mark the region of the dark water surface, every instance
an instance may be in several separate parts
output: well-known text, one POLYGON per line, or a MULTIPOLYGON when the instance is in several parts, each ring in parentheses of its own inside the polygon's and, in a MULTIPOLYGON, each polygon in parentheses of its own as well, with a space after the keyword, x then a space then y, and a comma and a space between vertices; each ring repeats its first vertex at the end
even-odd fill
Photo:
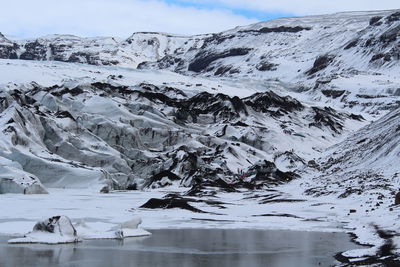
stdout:
POLYGON ((200 267, 209 266, 228 267, 239 266, 251 267, 256 266, 287 267, 294 266, 298 267, 307 266, 330 266, 337 263, 333 257, 337 252, 358 248, 358 246, 350 242, 350 238, 345 233, 330 233, 286 231, 244 230, 200 229, 186 229, 182 230, 151 230, 152 236, 144 238, 134 238, 122 240, 91 240, 76 244, 62 245, 25 244, 11 245, 7 244, 8 237, 0 237, 0 267, 19 267, 30 266, 34 267, 57 266, 73 267, 150 266, 196 266, 200 267))

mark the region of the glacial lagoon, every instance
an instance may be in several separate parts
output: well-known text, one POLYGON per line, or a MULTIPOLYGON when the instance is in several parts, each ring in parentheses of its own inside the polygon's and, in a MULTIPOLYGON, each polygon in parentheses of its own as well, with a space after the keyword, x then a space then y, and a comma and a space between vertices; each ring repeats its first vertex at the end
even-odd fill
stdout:
POLYGON ((13 245, 7 244, 8 237, 0 237, 0 266, 5 267, 31 267, 59 266, 68 267, 131 266, 196 266, 200 267, 207 266, 242 266, 246 267, 263 266, 279 267, 298 266, 330 266, 338 262, 333 258, 336 253, 360 247, 350 241, 350 237, 344 233, 311 232, 239 229, 164 229, 160 230, 150 230, 153 234, 148 237, 119 240, 86 240, 80 243, 60 245, 28 244, 21 244, 13 245))

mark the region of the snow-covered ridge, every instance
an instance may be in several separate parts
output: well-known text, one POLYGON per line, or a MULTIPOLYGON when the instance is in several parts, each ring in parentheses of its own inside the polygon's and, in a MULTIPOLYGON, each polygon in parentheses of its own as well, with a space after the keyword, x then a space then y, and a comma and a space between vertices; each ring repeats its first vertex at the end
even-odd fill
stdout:
MULTIPOLYGON (((216 34, 209 34, 193 36, 181 36, 162 33, 143 32, 134 34, 126 40, 112 37, 96 38, 83 38, 70 35, 51 35, 32 40, 20 40, 13 42, 2 37, 3 41, 16 44, 14 51, 20 59, 41 60, 50 60, 87 63, 98 65, 122 65, 134 67, 145 61, 153 62, 166 58, 160 62, 166 62, 171 57, 185 61, 184 66, 173 64, 167 68, 183 71, 192 61, 194 56, 200 52, 222 51, 231 48, 250 48, 254 50, 246 56, 248 63, 243 66, 237 66, 241 74, 249 74, 250 67, 255 67, 257 57, 264 56, 265 61, 279 59, 298 63, 314 59, 319 54, 344 54, 337 50, 353 42, 362 35, 380 35, 397 29, 399 18, 395 10, 388 11, 358 12, 350 12, 328 15, 278 19, 237 28, 216 34)), ((264 70, 259 71, 249 76, 259 76, 264 70)), ((213 72, 209 70, 200 70, 215 74, 216 67, 213 72)), ((378 43, 375 48, 383 48, 378 43)), ((352 54, 356 54, 360 51, 352 51, 352 54)), ((302 73, 307 71, 301 67, 302 73)), ((7 58, 6 54, 1 58, 7 58)))
POLYGON ((348 110, 367 111, 372 114, 392 107, 393 99, 382 99, 382 97, 389 98, 399 95, 400 81, 398 75, 400 54, 399 50, 400 10, 366 12, 348 12, 329 15, 279 19, 236 28, 225 32, 193 36, 182 36, 150 32, 136 33, 126 39, 109 37, 101 38, 84 38, 67 35, 51 35, 32 40, 20 40, 10 41, 1 35, 0 42, 0 58, 15 58, 39 61, 58 61, 156 70, 164 69, 190 76, 227 77, 235 79, 250 79, 256 81, 280 81, 291 85, 295 91, 307 92, 309 100, 323 102, 348 110))

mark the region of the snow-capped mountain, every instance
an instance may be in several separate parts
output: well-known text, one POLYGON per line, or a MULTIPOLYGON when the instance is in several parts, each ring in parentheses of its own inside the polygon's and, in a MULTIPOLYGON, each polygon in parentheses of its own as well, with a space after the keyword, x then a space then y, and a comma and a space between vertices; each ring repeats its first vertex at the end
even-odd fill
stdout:
POLYGON ((1 35, 0 50, 0 58, 16 58, 30 60, 50 60, 66 62, 76 62, 97 65, 108 65, 147 69, 166 69, 188 75, 202 75, 216 77, 229 77, 235 79, 248 79, 261 81, 276 80, 289 84, 296 91, 307 92, 310 100, 333 104, 345 109, 368 110, 371 114, 393 106, 392 95, 399 95, 398 78, 400 53, 399 49, 400 11, 391 11, 357 12, 340 13, 331 15, 279 19, 236 28, 222 33, 192 36, 180 36, 158 33, 136 33, 127 39, 113 38, 83 38, 67 35, 51 35, 32 40, 10 41, 1 35))
POLYGON ((187 41, 188 37, 172 36, 172 35, 157 33, 135 33, 130 38, 126 39, 111 37, 83 38, 71 35, 51 35, 31 40, 19 40, 14 42, 1 35, 0 44, 1 58, 46 61, 56 61, 78 63, 82 63, 94 65, 112 65, 125 66, 135 68, 141 63, 145 61, 155 61, 159 60, 169 53, 173 53, 172 49, 182 46, 187 41))

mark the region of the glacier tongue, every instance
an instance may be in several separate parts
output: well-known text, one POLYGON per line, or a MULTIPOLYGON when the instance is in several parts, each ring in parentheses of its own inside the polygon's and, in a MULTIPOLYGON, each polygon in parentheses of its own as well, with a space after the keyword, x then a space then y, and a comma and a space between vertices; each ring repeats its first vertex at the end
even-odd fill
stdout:
POLYGON ((32 174, 48 187, 81 187, 94 186, 103 192, 118 189, 137 189, 170 185, 176 181, 188 186, 198 177, 215 179, 225 177, 235 178, 262 160, 275 161, 279 168, 292 170, 307 164, 316 154, 342 139, 347 132, 363 126, 366 122, 362 116, 342 112, 326 107, 311 106, 288 96, 282 96, 270 91, 259 92, 246 97, 231 96, 220 93, 197 92, 192 89, 179 89, 166 84, 137 83, 130 86, 118 84, 118 79, 109 81, 79 82, 44 87, 35 83, 9 86, 2 93, 2 136, 4 150, 2 157, 18 163, 24 171, 32 174))

